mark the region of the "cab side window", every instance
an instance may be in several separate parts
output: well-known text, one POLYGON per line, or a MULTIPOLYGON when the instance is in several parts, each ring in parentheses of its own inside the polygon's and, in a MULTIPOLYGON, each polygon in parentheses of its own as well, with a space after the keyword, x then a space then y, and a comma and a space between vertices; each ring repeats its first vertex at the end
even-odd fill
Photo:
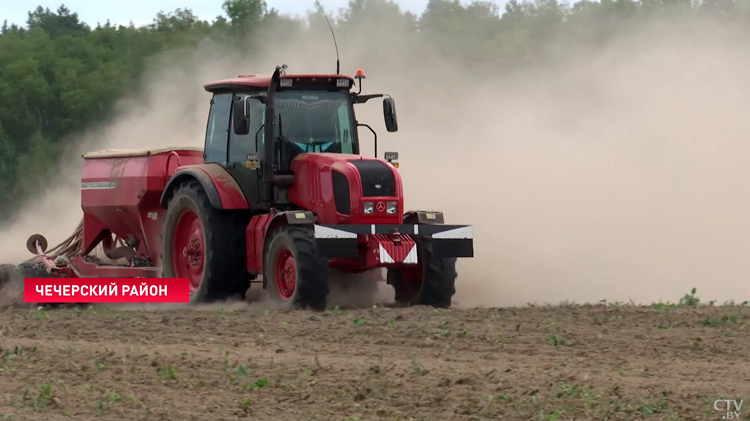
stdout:
MULTIPOLYGON (((265 114, 265 106, 259 101, 253 99, 248 102, 250 118, 250 132, 246 135, 236 135, 234 132, 234 122, 232 121, 230 132, 230 144, 229 148, 230 158, 230 162, 237 162, 244 163, 248 152, 255 152, 262 151, 263 132, 258 133, 258 131, 264 122, 265 114), (256 132, 258 135, 257 146, 256 144, 256 132)), ((239 101, 244 101, 248 94, 239 94, 239 101)))
POLYGON ((227 143, 229 128, 232 93, 222 93, 220 94, 215 94, 213 98, 208 120, 205 145, 206 162, 226 162, 227 143))
POLYGON ((349 110, 346 104, 342 104, 337 111, 337 120, 335 123, 338 140, 341 146, 341 153, 350 154, 354 153, 352 141, 348 128, 351 127, 349 110), (342 127, 345 128, 342 132, 342 127))

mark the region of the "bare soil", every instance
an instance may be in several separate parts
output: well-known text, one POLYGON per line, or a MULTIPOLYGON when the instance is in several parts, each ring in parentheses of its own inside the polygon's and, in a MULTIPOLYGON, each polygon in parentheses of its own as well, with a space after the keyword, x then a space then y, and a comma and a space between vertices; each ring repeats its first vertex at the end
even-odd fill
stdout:
POLYGON ((0 417, 23 420, 232 420, 242 418, 277 420, 353 420, 364 419, 417 420, 469 420, 492 419, 526 420, 619 419, 722 419, 713 406, 715 398, 746 398, 745 418, 750 412, 749 307, 685 307, 665 308, 598 305, 459 310, 442 310, 421 307, 397 308, 334 309, 323 312, 258 310, 242 304, 223 307, 160 309, 89 308, 40 310, 11 308, 0 311, 0 417))

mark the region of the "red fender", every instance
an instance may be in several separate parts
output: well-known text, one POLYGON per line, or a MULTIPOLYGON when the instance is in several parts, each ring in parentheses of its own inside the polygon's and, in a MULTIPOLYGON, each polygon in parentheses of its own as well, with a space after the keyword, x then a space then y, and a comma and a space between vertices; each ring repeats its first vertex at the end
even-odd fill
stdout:
POLYGON ((301 211, 289 211, 258 215, 253 216, 250 221, 246 230, 246 242, 247 264, 248 272, 255 275, 262 274, 264 249, 268 234, 276 228, 280 226, 288 224, 301 225, 311 225, 316 223, 317 219, 316 215, 309 211, 301 211))
POLYGON ((166 208, 175 188, 184 181, 194 179, 199 182, 205 191, 211 203, 215 208, 222 209, 249 209, 248 202, 239 185, 229 172, 218 164, 214 163, 182 166, 178 168, 167 184, 161 198, 161 206, 166 208))

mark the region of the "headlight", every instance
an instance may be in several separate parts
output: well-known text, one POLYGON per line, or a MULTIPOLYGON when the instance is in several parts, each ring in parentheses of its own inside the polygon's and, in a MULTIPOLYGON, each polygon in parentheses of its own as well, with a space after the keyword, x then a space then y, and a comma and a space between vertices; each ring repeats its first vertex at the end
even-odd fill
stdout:
POLYGON ((367 214, 373 214, 374 212, 374 202, 364 202, 364 207, 363 205, 364 213, 367 214))
POLYGON ((394 201, 389 201, 388 203, 387 201, 387 205, 386 209, 388 214, 395 214, 397 211, 398 202, 394 201))

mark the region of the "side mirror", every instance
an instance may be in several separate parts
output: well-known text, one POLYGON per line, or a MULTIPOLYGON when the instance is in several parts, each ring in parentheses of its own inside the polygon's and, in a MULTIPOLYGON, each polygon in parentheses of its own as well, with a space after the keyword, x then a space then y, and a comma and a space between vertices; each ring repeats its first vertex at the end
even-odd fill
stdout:
POLYGON ((390 98, 385 98, 383 101, 383 110, 385 122, 386 127, 388 132, 396 132, 398 129, 398 125, 394 99, 390 98))
POLYGON ((232 111, 233 116, 232 116, 234 128, 234 133, 237 135, 245 135, 249 134, 250 128, 250 113, 247 101, 247 99, 234 101, 232 111))

